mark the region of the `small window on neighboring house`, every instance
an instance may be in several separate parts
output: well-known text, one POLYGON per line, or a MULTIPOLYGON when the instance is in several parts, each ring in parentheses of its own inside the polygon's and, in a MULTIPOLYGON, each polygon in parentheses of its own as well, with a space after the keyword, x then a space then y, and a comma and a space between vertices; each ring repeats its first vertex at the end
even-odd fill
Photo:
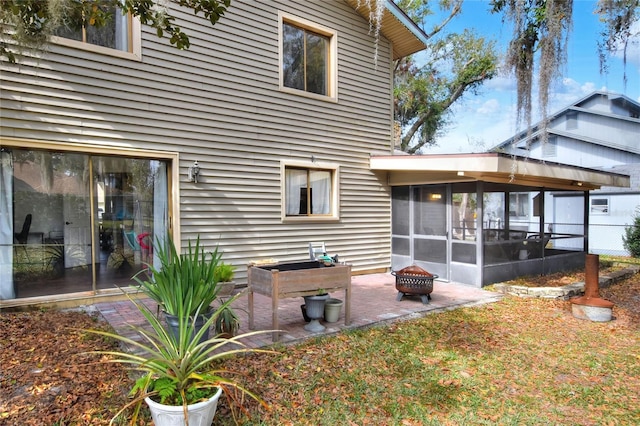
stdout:
POLYGON ((280 48, 281 80, 281 86, 283 90, 293 90, 313 96, 317 96, 335 98, 336 32, 321 27, 302 19, 281 15, 281 44, 280 48))
POLYGON ((578 115, 576 111, 571 111, 566 114, 566 129, 569 130, 577 129, 578 128, 578 124, 577 117, 578 115))
POLYGON ((599 198, 593 197, 590 200, 590 212, 593 214, 609 214, 609 199, 600 197, 599 198))
POLYGON ((512 217, 524 217, 528 216, 529 212, 529 193, 509 193, 509 215, 512 217))
POLYGON ((133 19, 130 14, 123 14, 120 8, 114 6, 110 3, 96 6, 99 11, 96 19, 98 24, 88 25, 84 16, 71 16, 54 31, 55 36, 53 42, 64 45, 119 56, 124 56, 118 52, 140 56, 140 24, 138 19, 133 19))
POLYGON ((337 169, 311 168, 286 165, 284 169, 284 210, 286 218, 299 217, 321 217, 330 218, 337 217, 336 209, 337 199, 337 169))
POLYGON ((542 153, 543 157, 555 157, 557 154, 557 140, 556 136, 549 136, 547 142, 543 144, 542 149, 542 153))

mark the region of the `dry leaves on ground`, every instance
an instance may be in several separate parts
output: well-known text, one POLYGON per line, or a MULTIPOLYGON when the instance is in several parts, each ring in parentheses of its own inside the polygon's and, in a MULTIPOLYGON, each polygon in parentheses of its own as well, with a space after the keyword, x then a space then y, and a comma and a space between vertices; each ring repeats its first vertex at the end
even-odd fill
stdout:
MULTIPOLYGON (((87 351, 111 349, 114 343, 83 332, 83 329, 106 326, 86 312, 34 311, 14 313, 2 312, 0 319, 0 425, 107 425, 112 416, 124 404, 131 382, 122 366, 101 362, 98 355, 85 355, 87 351)), ((323 406, 328 395, 338 403, 350 393, 358 393, 358 404, 343 409, 362 410, 365 404, 378 401, 381 396, 376 389, 385 394, 388 381, 376 373, 368 378, 358 373, 361 359, 368 359, 372 367, 381 359, 369 357, 372 352, 382 355, 389 350, 389 337, 401 353, 408 353, 415 344, 402 348, 405 325, 399 323, 390 327, 388 337, 379 341, 380 347, 370 348, 375 342, 369 341, 360 349, 344 344, 345 334, 317 345, 313 343, 283 349, 278 361, 270 357, 248 357, 235 363, 239 370, 246 372, 251 379, 247 385, 278 406, 272 412, 258 414, 266 424, 294 423, 306 412, 323 406), (305 378, 328 383, 331 387, 315 387, 308 393, 304 388, 305 378), (355 377, 344 382, 333 383, 338 372, 347 378, 352 370, 355 377), (367 387, 356 388, 365 380, 367 387), (324 377, 324 371, 333 373, 324 377)), ((488 314, 481 328, 466 330, 472 325, 463 320, 430 331, 429 341, 457 349, 459 355, 471 349, 479 363, 473 369, 483 369, 481 354, 498 348, 509 356, 503 362, 523 357, 530 360, 531 354, 520 354, 522 342, 512 342, 515 336, 511 330, 498 340, 502 328, 517 326, 527 329, 526 322, 533 321, 540 333, 550 330, 560 335, 581 333, 585 323, 571 320, 569 302, 540 302, 524 299, 508 299, 486 308, 488 314)), ((615 303, 612 331, 622 330, 635 336, 640 328, 640 274, 600 291, 602 297, 615 303)), ((407 398, 423 386, 434 386, 446 390, 441 398, 462 398, 459 387, 468 373, 475 381, 480 375, 469 367, 459 374, 443 364, 435 384, 422 384, 418 381, 430 378, 410 375, 411 379, 399 384, 397 406, 402 407, 407 398)), ((505 384, 503 396, 507 398, 510 392, 526 395, 539 389, 527 389, 525 382, 516 384, 512 381, 505 384)), ((488 408, 480 407, 473 413, 451 400, 457 411, 450 413, 457 416, 477 415, 488 408)), ((232 423, 228 408, 223 400, 216 418, 224 424, 232 423)), ((369 404, 365 415, 385 419, 384 407, 369 404)), ((597 347, 605 351, 620 352, 612 337, 597 347)), ((421 358, 424 368, 434 368, 430 363, 438 361, 432 354, 421 358)), ((501 385, 496 378, 489 388, 479 387, 478 392, 492 393, 491 386, 501 385)), ((545 336, 538 336, 528 344, 544 341, 545 336)), ((399 373, 406 367, 400 362, 394 367, 399 373)), ((598 422, 598 413, 594 411, 596 417, 584 420, 598 422)), ((552 359, 557 359, 560 354, 555 352, 552 359)), ((578 380, 573 376, 562 380, 578 380)), ((487 420, 496 413, 487 413, 487 420)))
POLYGON ((0 389, 0 424, 4 425, 107 424, 114 413, 113 408, 124 402, 130 385, 126 372, 121 366, 108 363, 99 363, 101 356, 84 354, 93 350, 113 348, 113 344, 97 336, 87 334, 82 330, 106 326, 95 318, 83 312, 52 311, 13 312, 0 314, 0 389))

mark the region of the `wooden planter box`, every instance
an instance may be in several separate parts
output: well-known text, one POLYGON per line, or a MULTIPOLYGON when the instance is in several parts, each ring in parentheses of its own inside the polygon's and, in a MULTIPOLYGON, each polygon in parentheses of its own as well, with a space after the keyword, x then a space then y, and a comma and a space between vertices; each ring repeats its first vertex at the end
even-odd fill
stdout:
MULTIPOLYGON (((248 288, 249 328, 254 330, 254 293, 262 294, 271 298, 272 302, 272 329, 277 331, 279 326, 278 315, 278 303, 280 299, 316 295, 319 289, 323 289, 327 292, 345 290, 345 324, 350 325, 351 269, 351 265, 339 264, 328 267, 321 266, 318 261, 301 261, 263 265, 249 265, 248 270, 248 288)), ((279 337, 278 332, 273 332, 273 340, 277 341, 279 337)))

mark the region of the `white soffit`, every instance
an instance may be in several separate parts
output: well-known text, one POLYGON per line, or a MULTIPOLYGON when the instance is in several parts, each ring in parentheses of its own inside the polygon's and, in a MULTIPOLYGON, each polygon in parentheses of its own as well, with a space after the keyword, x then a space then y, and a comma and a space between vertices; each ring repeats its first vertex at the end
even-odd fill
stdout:
POLYGON ((566 190, 585 190, 598 189, 603 186, 630 187, 630 177, 626 175, 567 165, 495 153, 476 154, 412 155, 371 156, 370 163, 371 170, 389 171, 389 184, 398 185, 478 181, 566 190))
MULTIPOLYGON (((386 0, 382 20, 382 24, 380 30, 385 37, 392 42, 393 48, 393 58, 394 60, 411 55, 426 48, 428 37, 396 4, 389 0, 386 0)), ((345 0, 354 10, 369 22, 369 18, 371 10, 366 1, 362 0, 345 0)))

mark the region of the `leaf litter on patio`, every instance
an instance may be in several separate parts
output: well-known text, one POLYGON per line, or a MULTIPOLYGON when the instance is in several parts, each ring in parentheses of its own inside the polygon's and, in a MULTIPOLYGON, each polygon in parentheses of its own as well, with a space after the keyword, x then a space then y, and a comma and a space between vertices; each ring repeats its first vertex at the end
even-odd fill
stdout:
MULTIPOLYGON (((557 424, 576 425, 636 424, 640 416, 640 280, 638 275, 599 291, 602 297, 615 303, 613 322, 599 323, 573 318, 570 302, 540 299, 507 297, 497 303, 433 314, 417 319, 315 339, 293 346, 279 347, 276 355, 251 355, 228 360, 225 366, 241 374, 247 387, 261 395, 270 405, 268 412, 248 401, 245 412, 234 411, 241 423, 271 425, 326 424, 363 425, 557 424)), ((89 315, 77 312, 41 311, 0 314, 0 386, 0 425, 105 425, 125 400, 131 381, 118 365, 94 363, 99 359, 80 354, 89 350, 109 348, 113 343, 91 337, 77 330, 102 325, 89 315)), ((232 412, 223 396, 215 424, 234 424, 232 412)))

